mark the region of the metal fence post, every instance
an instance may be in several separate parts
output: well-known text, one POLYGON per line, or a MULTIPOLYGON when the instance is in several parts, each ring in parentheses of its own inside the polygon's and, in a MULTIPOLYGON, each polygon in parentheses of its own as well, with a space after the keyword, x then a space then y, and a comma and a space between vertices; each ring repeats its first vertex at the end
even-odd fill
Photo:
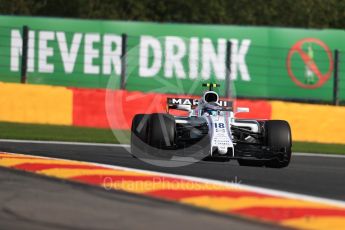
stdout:
POLYGON ((28 53, 28 39, 29 27, 27 26, 23 26, 22 31, 22 49, 21 66, 21 83, 26 83, 27 81, 27 71, 28 53))
POLYGON ((225 97, 231 97, 231 79, 231 45, 232 45, 230 41, 228 40, 227 39, 226 48, 226 58, 225 62, 226 67, 225 86, 225 97))
POLYGON ((339 51, 336 49, 334 52, 334 74, 333 83, 334 81, 333 88, 333 105, 339 105, 339 75, 339 51))
POLYGON ((121 89, 125 89, 126 87, 126 77, 127 59, 127 55, 126 57, 127 51, 127 41, 128 37, 127 34, 122 34, 122 43, 121 60, 121 74, 120 87, 121 89))

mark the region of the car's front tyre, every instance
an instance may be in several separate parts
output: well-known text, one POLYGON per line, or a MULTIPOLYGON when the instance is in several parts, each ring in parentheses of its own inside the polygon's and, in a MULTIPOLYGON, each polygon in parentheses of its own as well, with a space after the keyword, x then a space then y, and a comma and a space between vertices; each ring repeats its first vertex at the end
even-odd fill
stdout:
POLYGON ((238 159, 238 162, 240 166, 244 166, 257 167, 263 167, 265 165, 264 161, 260 160, 250 160, 242 159, 238 159))
POLYGON ((174 154, 174 150, 176 139, 176 127, 175 118, 169 114, 156 113, 151 115, 148 127, 148 143, 150 147, 150 153, 152 156, 164 159, 168 159, 172 158, 174 154))
POLYGON ((150 119, 150 114, 136 114, 133 119, 132 121, 131 130, 131 152, 133 156, 138 157, 145 155, 146 155, 147 146, 148 134, 148 123, 150 119))
POLYGON ((291 149, 292 143, 291 134, 291 130, 288 122, 281 120, 268 120, 270 121, 265 121, 264 126, 264 141, 263 145, 266 146, 272 153, 272 151, 276 153, 276 158, 269 160, 251 160, 239 159, 238 162, 240 166, 247 166, 262 167, 264 166, 270 168, 283 168, 288 166, 290 162, 291 158, 291 149))
POLYGON ((281 120, 273 120, 265 122, 265 127, 267 146, 275 151, 279 153, 277 158, 266 162, 265 165, 266 167, 275 168, 283 168, 288 166, 290 162, 291 158, 291 152, 292 142, 291 133, 291 129, 287 121, 281 120))
POLYGON ((170 148, 174 146, 175 142, 176 134, 176 127, 175 120, 173 116, 169 114, 168 114, 155 113, 151 115, 149 123, 148 134, 148 141, 151 146, 154 147, 162 149, 170 148))

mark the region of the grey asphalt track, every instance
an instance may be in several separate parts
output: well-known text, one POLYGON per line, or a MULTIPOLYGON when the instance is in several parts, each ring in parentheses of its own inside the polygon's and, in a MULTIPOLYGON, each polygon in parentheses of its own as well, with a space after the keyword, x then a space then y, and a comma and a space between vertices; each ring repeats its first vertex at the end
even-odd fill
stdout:
POLYGON ((177 204, 142 197, 122 192, 110 191, 101 188, 64 181, 36 175, 29 173, 6 169, 0 167, 0 229, 23 230, 59 230, 63 229, 78 230, 91 230, 142 229, 146 230, 159 229, 173 230, 180 229, 214 229, 257 230, 282 229, 279 227, 245 220, 234 217, 211 213, 203 210, 177 204))
POLYGON ((286 191, 345 201, 345 158, 334 158, 311 156, 293 156, 292 161, 289 167, 281 169, 276 169, 249 167, 242 167, 238 165, 236 161, 230 162, 199 162, 184 167, 170 168, 154 166, 134 158, 122 147, 102 146, 94 146, 59 144, 25 143, 16 143, 1 141, 0 146, 1 151, 24 153, 36 155, 85 161, 143 169, 192 176, 245 184, 286 191))

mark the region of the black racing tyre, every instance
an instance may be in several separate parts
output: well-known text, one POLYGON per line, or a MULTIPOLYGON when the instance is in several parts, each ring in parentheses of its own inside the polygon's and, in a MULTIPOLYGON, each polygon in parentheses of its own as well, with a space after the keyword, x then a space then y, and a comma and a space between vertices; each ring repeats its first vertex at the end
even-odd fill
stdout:
POLYGON ((154 157, 156 159, 168 160, 172 158, 176 152, 174 149, 175 145, 176 133, 176 125, 175 120, 173 116, 169 114, 160 114, 156 113, 151 115, 148 126, 148 141, 150 152, 149 150, 149 155, 154 157))
POLYGON ((132 121, 131 132, 133 134, 138 137, 138 138, 144 142, 146 142, 147 138, 147 125, 150 118, 150 114, 138 114, 136 115, 135 115, 132 121))
POLYGON ((270 160, 251 160, 239 159, 238 161, 239 165, 244 166, 262 167, 264 166, 270 168, 281 168, 286 167, 289 165, 291 157, 291 130, 288 122, 281 120, 272 120, 268 121, 265 121, 263 125, 265 134, 265 145, 271 149, 270 151, 274 151, 278 153, 277 158, 270 160))
POLYGON ((135 156, 141 155, 145 153, 146 146, 147 146, 148 123, 150 119, 150 114, 138 114, 136 115, 135 115, 132 121, 131 130, 131 153, 135 156))
POLYGON ((273 120, 269 121, 266 121, 265 125, 265 129, 267 145, 269 148, 279 153, 278 158, 268 161, 265 164, 266 167, 275 168, 281 168, 286 167, 289 165, 291 158, 291 148, 292 144, 291 131, 290 127, 287 121, 279 120, 273 120))
POLYGON ((238 159, 238 162, 240 166, 244 166, 257 167, 263 167, 265 165, 264 161, 260 160, 252 160, 238 159))
POLYGON ((278 159, 271 160, 266 162, 265 165, 266 167, 271 168, 283 168, 288 166, 290 162, 291 158, 291 148, 287 148, 285 152, 284 151, 278 159))
POLYGON ((153 147, 160 149, 168 149, 173 148, 175 144, 176 132, 176 125, 175 120, 173 116, 169 114, 165 114, 155 113, 150 116, 148 132, 148 143, 153 147))
POLYGON ((289 125, 287 121, 281 120, 271 120, 265 122, 265 128, 266 136, 267 146, 277 148, 291 147, 291 130, 289 125))

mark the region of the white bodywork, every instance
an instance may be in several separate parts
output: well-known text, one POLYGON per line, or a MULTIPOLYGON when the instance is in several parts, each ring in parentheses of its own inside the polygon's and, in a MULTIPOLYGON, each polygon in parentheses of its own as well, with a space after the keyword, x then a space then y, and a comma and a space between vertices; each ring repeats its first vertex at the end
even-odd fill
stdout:
MULTIPOLYGON (((252 132, 257 133, 259 132, 259 126, 257 122, 252 119, 253 123, 244 122, 240 120, 235 120, 234 112, 225 112, 220 114, 214 115, 205 114, 200 116, 204 117, 208 124, 209 129, 209 133, 211 140, 211 144, 210 153, 212 156, 212 149, 217 148, 219 154, 226 154, 230 148, 234 157, 234 149, 236 144, 232 141, 233 139, 231 131, 231 126, 234 126, 244 128, 249 128, 252 132)), ((187 120, 179 119, 175 119, 176 123, 187 124, 188 122, 187 120)), ((248 110, 244 111, 241 110, 245 108, 238 108, 237 111, 242 112, 248 112, 248 110)))
POLYGON ((209 129, 209 134, 211 138, 211 156, 214 148, 217 148, 219 154, 227 154, 228 150, 230 149, 232 150, 232 154, 234 157, 234 144, 232 141, 232 136, 229 121, 225 116, 221 116, 217 115, 216 116, 210 115, 204 115, 208 123, 209 129))
MULTIPOLYGON (((236 143, 232 142, 233 138, 231 131, 231 126, 234 126, 244 128, 249 128, 252 132, 257 133, 259 132, 259 127, 258 123, 254 120, 241 120, 235 119, 235 114, 245 112, 249 112, 249 108, 239 107, 235 112, 229 111, 222 111, 220 110, 213 114, 205 113, 202 112, 205 107, 207 107, 208 103, 205 98, 205 95, 212 93, 216 98, 215 103, 220 106, 223 104, 219 100, 218 94, 212 91, 207 91, 204 95, 197 103, 197 107, 193 110, 191 104, 183 104, 177 105, 177 109, 181 110, 188 111, 190 117, 204 117, 208 125, 211 142, 210 154, 212 157, 213 150, 217 149, 219 154, 224 155, 228 153, 230 149, 233 157, 234 155, 234 150, 236 143)), ((176 123, 187 123, 187 120, 182 120, 176 119, 176 123)), ((250 136, 247 138, 251 138, 250 136)), ((195 103, 195 101, 192 102, 195 103)))

